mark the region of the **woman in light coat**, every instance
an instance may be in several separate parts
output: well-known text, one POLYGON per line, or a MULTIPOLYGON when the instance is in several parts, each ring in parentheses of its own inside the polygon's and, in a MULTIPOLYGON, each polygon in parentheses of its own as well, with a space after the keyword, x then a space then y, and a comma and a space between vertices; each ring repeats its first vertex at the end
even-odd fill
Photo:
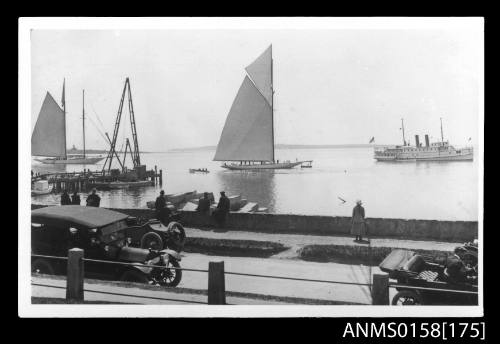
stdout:
POLYGON ((363 235, 366 235, 365 212, 364 207, 363 209, 361 200, 358 200, 355 207, 353 208, 351 234, 355 236, 355 241, 361 241, 363 235))

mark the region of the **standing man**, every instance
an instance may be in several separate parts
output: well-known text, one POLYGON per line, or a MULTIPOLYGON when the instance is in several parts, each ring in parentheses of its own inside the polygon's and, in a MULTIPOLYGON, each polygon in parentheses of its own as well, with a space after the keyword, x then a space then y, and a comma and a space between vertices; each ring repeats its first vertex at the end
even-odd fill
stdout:
POLYGON ((74 205, 80 205, 81 201, 80 197, 76 190, 75 190, 72 196, 71 197, 71 204, 74 205))
POLYGON ((362 241, 362 235, 366 235, 365 212, 364 207, 363 209, 361 200, 357 200, 356 205, 353 209, 352 217, 352 221, 351 234, 355 236, 355 240, 353 241, 362 241))
POLYGON ((196 210, 201 213, 208 215, 209 215, 211 202, 210 203, 210 199, 208 197, 208 193, 206 192, 204 192, 204 197, 200 199, 199 200, 198 206, 196 210))
POLYGON ((71 205, 71 200, 69 194, 68 194, 66 189, 65 188, 61 196, 61 205, 71 205))
POLYGON ((227 216, 230 210, 230 201, 226 196, 224 191, 221 191, 220 194, 221 195, 215 212, 214 215, 215 219, 220 227, 225 227, 227 216))
POLYGON ((166 206, 166 201, 164 195, 164 190, 161 190, 160 193, 155 202, 155 208, 156 218, 162 223, 164 223, 164 218, 165 214, 164 210, 166 206))
POLYGON ((96 194, 96 190, 97 189, 93 188, 91 194, 87 197, 86 201, 86 205, 88 206, 99 207, 101 198, 96 194))

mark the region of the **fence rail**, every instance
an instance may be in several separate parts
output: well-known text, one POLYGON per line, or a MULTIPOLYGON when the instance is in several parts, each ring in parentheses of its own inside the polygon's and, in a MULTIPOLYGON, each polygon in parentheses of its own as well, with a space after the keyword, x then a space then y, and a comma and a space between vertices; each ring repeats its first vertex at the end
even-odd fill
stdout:
MULTIPOLYGON (((176 267, 152 264, 133 263, 94 259, 84 258, 84 251, 80 249, 75 248, 68 250, 68 257, 32 254, 32 257, 37 258, 67 260, 66 299, 70 299, 80 301, 84 301, 84 291, 98 293, 113 295, 154 299, 163 300, 171 300, 165 298, 151 297, 100 291, 84 289, 84 262, 91 262, 120 265, 125 266, 141 266, 164 269, 173 269, 194 272, 208 273, 207 304, 226 304, 225 275, 230 275, 263 278, 320 283, 361 286, 370 288, 373 305, 389 305, 389 288, 398 288, 428 290, 453 293, 477 294, 477 292, 423 287, 389 283, 389 276, 385 273, 373 274, 373 278, 372 283, 363 283, 302 278, 244 273, 229 271, 224 271, 224 261, 214 262, 209 262, 208 270, 176 267)), ((198 303, 198 301, 178 300, 176 299, 171 301, 198 303)), ((46 286, 51 287, 57 288, 54 286, 46 286)))

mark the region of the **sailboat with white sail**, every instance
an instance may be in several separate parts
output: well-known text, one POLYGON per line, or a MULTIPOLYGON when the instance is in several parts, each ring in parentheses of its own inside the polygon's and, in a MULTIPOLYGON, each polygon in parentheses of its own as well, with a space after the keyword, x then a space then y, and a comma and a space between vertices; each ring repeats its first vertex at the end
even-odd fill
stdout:
POLYGON ((94 164, 105 158, 103 157, 90 157, 86 156, 85 147, 85 118, 84 95, 83 90, 83 156, 78 156, 68 157, 66 149, 66 116, 65 93, 65 80, 63 83, 62 102, 62 109, 57 103, 49 92, 47 92, 32 135, 31 144, 33 156, 40 156, 48 158, 38 158, 34 160, 47 164, 94 164))
POLYGON ((290 169, 303 163, 313 161, 283 161, 275 160, 274 133, 274 105, 272 44, 246 69, 247 73, 234 100, 226 120, 213 161, 224 161, 223 168, 234 170, 290 169))

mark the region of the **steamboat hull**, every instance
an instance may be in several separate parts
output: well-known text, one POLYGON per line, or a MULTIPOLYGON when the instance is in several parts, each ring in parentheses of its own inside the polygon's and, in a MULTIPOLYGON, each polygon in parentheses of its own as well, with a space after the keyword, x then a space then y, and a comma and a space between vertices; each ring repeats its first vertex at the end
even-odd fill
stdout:
POLYGON ((404 158, 396 157, 378 156, 374 156, 375 160, 380 161, 404 162, 430 162, 453 161, 473 161, 473 154, 468 154, 464 155, 456 155, 446 156, 424 157, 418 157, 404 158))
POLYGON ((225 164, 220 167, 222 167, 231 170, 258 170, 281 169, 290 169, 303 163, 303 161, 298 161, 300 162, 283 163, 263 164, 247 165, 225 164))

